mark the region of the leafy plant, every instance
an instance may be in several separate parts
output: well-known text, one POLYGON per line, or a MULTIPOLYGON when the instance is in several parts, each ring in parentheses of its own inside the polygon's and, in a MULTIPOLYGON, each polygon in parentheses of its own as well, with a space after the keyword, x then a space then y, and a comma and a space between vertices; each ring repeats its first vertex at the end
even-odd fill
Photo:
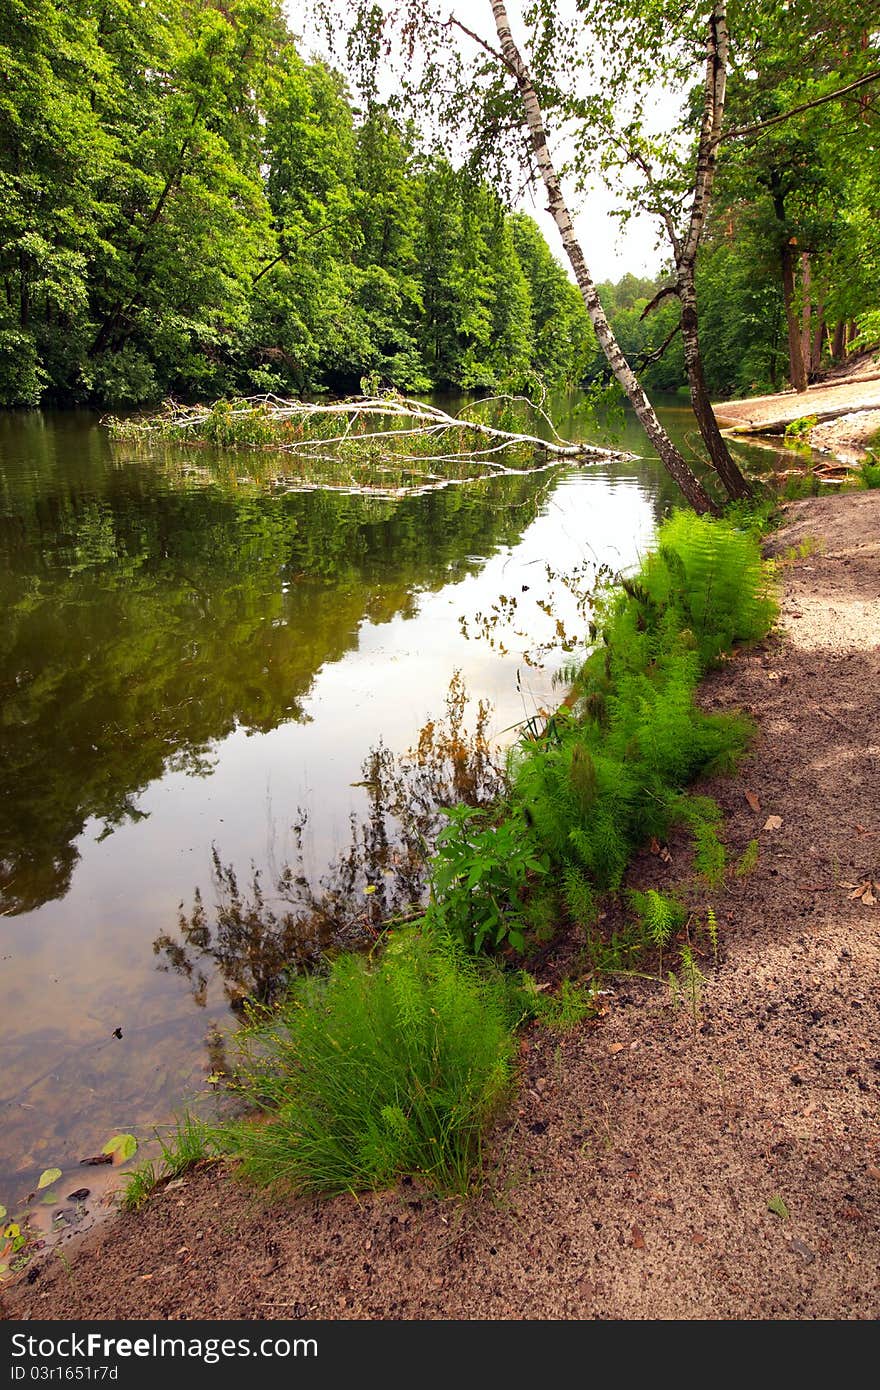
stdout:
POLYGON ((439 923, 470 950, 481 951, 487 943, 496 949, 508 943, 520 952, 525 946, 520 896, 529 877, 547 874, 547 859, 536 850, 524 817, 515 810, 497 821, 485 812, 460 804, 445 811, 450 824, 438 835, 437 850, 431 865, 433 897, 428 919, 439 923))
POLYGON ((860 466, 857 475, 861 486, 866 489, 873 489, 880 488, 880 459, 872 453, 860 466))
POLYGON ((629 894, 630 902, 639 918, 645 939, 658 951, 659 959, 658 972, 662 975, 663 952, 668 947, 674 936, 683 926, 687 915, 683 904, 671 895, 664 894, 649 888, 646 892, 634 891, 629 894))
POLYGON ((754 871, 759 861, 759 843, 757 839, 751 839, 747 845, 736 865, 735 872, 738 877, 746 877, 754 871))
POLYGON ((795 442, 806 442, 812 430, 818 422, 818 417, 814 415, 807 415, 790 422, 785 429, 784 436, 786 443, 795 442))

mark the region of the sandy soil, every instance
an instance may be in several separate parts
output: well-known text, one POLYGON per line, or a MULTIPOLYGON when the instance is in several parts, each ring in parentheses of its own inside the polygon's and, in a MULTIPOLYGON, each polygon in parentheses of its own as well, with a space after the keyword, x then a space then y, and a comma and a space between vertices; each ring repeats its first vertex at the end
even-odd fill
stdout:
POLYGON ((880 409, 848 413, 833 420, 818 424, 811 432, 810 443, 813 448, 826 452, 845 463, 857 463, 867 456, 868 446, 874 436, 880 437, 880 409))
MULTIPOLYGON (((880 492, 862 492, 795 503, 770 548, 777 555, 811 537, 819 543, 809 555, 785 566, 781 631, 711 675, 702 692, 708 707, 748 707, 760 726, 755 748, 738 775, 705 785, 724 807, 731 865, 756 838, 758 866, 701 898, 715 907, 721 930, 721 962, 702 959, 707 981, 696 1020, 659 986, 634 980, 618 981, 606 1016, 560 1039, 534 1030, 524 1048, 519 1099, 493 1141, 484 1189, 465 1202, 440 1201, 407 1184, 394 1193, 330 1201, 267 1202, 210 1165, 156 1194, 138 1216, 120 1216, 63 1249, 69 1265, 50 1253, 5 1291, 5 1316, 15 1318, 265 1318, 872 1319, 880 1315, 880 1124, 880 885, 880 814, 877 791, 880 774, 880 492)), ((687 849, 674 840, 668 865, 645 853, 633 867, 634 881, 674 882, 687 872, 687 849)))
POLYGON ((814 414, 822 424, 814 430, 810 441, 817 448, 829 451, 839 458, 854 461, 864 456, 864 442, 879 426, 864 418, 865 411, 875 415, 880 409, 880 357, 868 353, 842 375, 844 368, 810 386, 803 393, 785 392, 773 395, 719 403, 714 408, 721 428, 737 433, 783 433, 787 424, 814 414), (835 428, 826 427, 825 421, 835 421, 835 428))

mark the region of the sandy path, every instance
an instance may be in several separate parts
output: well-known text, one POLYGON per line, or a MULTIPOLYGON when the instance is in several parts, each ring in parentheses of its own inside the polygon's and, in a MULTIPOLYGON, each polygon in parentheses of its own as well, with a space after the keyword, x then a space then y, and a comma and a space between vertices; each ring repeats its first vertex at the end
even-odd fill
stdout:
MULTIPOLYGON (((825 547, 786 568, 782 629, 759 648, 740 654, 705 683, 706 705, 749 707, 761 732, 741 774, 706 786, 724 807, 731 864, 755 838, 761 851, 756 869, 701 897, 715 907, 723 939, 720 965, 703 960, 707 981, 696 1024, 686 1009, 673 1010, 667 990, 637 981, 619 981, 607 1016, 560 1039, 534 1031, 525 1054, 519 1102, 495 1139, 484 1191, 465 1203, 441 1202, 406 1184, 396 1193, 327 1202, 266 1203, 209 1167, 156 1195, 137 1217, 120 1216, 67 1249, 69 1270, 52 1254, 6 1292, 7 1317, 99 1317, 737 1319, 876 1318, 880 1313, 880 1124, 880 903, 852 897, 852 885, 880 878, 880 719, 880 493, 863 492, 796 503, 772 547, 777 553, 810 535, 825 547), (769 815, 783 818, 778 830, 763 829, 769 815)), ((645 854, 632 873, 673 882, 686 872, 687 850, 673 841, 671 866, 645 854)))
POLYGON ((880 409, 880 376, 875 379, 855 379, 833 385, 815 384, 802 393, 786 392, 781 394, 719 403, 713 407, 720 426, 740 433, 755 432, 783 432, 787 424, 813 414, 820 420, 828 420, 854 412, 880 409))

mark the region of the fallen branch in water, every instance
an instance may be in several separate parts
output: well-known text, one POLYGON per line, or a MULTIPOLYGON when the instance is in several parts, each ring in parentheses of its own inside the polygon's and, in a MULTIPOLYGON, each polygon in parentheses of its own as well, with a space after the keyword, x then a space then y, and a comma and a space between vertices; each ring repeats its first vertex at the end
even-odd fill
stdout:
POLYGON ((172 402, 154 416, 123 419, 111 417, 104 421, 116 439, 166 439, 234 447, 262 448, 287 453, 301 460, 316 463, 388 462, 395 465, 476 463, 498 473, 511 471, 497 455, 513 450, 542 453, 558 459, 633 459, 631 453, 563 440, 544 409, 523 398, 498 397, 473 403, 467 410, 502 401, 507 408, 518 406, 534 411, 548 428, 551 438, 502 428, 462 414, 453 416, 434 405, 391 393, 379 396, 350 398, 332 403, 307 403, 268 395, 217 402, 212 405, 181 406, 172 402))

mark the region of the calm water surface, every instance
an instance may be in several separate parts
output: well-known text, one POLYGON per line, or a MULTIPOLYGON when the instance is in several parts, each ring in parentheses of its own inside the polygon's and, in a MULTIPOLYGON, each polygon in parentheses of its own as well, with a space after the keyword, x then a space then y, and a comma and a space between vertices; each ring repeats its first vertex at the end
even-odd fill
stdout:
MULTIPOLYGON (((297 808, 308 810, 307 862, 316 875, 347 839, 349 813, 363 808, 358 782, 364 757, 380 738, 395 751, 410 747, 428 716, 441 715, 451 674, 460 669, 472 696, 491 700, 496 734, 552 702, 555 661, 536 669, 523 659, 529 644, 550 638, 553 625, 538 603, 548 600, 569 624, 575 616, 572 596, 546 573, 602 560, 617 569, 633 564, 673 497, 657 460, 583 466, 471 484, 393 501, 323 492, 285 493, 259 482, 256 458, 215 460, 195 449, 189 458, 151 460, 109 440, 91 415, 0 414, 0 1013, 0 1201, 11 1209, 42 1168, 58 1165, 69 1174, 115 1132, 147 1136, 201 1089, 211 1066, 204 1043, 213 1020, 229 1021, 219 990, 197 1009, 185 980, 160 970, 151 946, 200 884, 209 902, 211 846, 246 875, 250 862, 270 869, 290 856, 297 808), (500 594, 518 596, 515 621, 494 630, 495 646, 473 635, 500 594)), ((584 418, 574 396, 554 403, 561 433, 585 439, 584 418)), ((673 403, 661 410, 670 431, 685 444, 695 436, 690 410, 673 403)), ((627 421, 621 443, 641 455, 648 449, 635 423, 627 421)))

